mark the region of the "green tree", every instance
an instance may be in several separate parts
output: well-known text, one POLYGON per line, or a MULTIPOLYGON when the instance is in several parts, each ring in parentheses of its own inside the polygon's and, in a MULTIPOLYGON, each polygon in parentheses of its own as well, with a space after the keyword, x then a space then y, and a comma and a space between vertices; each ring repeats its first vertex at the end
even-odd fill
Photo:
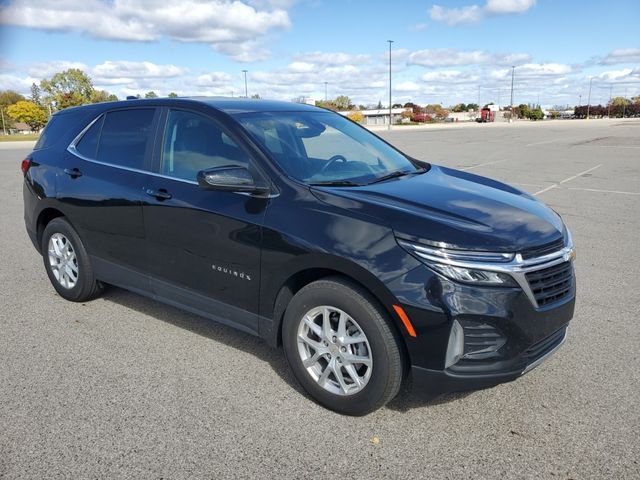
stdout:
POLYGON ((47 95, 46 102, 54 104, 57 109, 61 109, 91 103, 94 88, 91 79, 86 73, 79 69, 69 69, 55 74, 54 74, 50 80, 41 80, 40 87, 47 95))
POLYGON ((351 100, 348 96, 340 95, 341 96, 337 96, 334 102, 338 109, 343 111, 347 110, 351 110, 355 108, 351 100))
POLYGON ((170 92, 168 95, 169 98, 177 98, 178 96, 178 94, 174 92, 170 92))
POLYGON ((249 98, 254 99, 261 99, 261 96, 258 94, 254 94, 249 98))
POLYGON ((467 105, 467 110, 478 111, 479 109, 479 105, 474 103, 471 103, 467 105))
POLYGON ((114 101, 118 100, 117 96, 108 92, 104 90, 94 90, 91 96, 91 103, 98 103, 114 101))
POLYGON ((460 104, 456 104, 452 109, 453 112, 466 112, 468 109, 467 105, 466 105, 463 103, 458 103, 460 104))
POLYGON ((0 116, 4 121, 1 129, 5 130, 13 127, 15 123, 13 118, 8 115, 7 108, 11 105, 15 104, 19 101, 25 100, 24 96, 15 91, 11 90, 0 91, 0 108, 2 111, 2 115, 0 116))
POLYGON ((47 122, 47 115, 44 109, 40 106, 31 101, 21 100, 7 108, 8 115, 16 121, 25 123, 30 126, 32 130, 37 131, 41 129, 47 122))
POLYGON ((541 108, 539 106, 534 109, 529 110, 528 115, 527 117, 532 120, 541 120, 544 118, 544 114, 541 108))
POLYGON ((514 109, 514 113, 520 118, 530 118, 530 114, 531 110, 527 104, 521 104, 517 107, 517 111, 516 109, 514 109))
POLYGON ((39 86, 35 83, 32 83, 30 100, 37 105, 42 106, 42 101, 41 90, 39 86))
POLYGON ((145 94, 144 98, 158 98, 158 96, 154 91, 150 91, 145 94))

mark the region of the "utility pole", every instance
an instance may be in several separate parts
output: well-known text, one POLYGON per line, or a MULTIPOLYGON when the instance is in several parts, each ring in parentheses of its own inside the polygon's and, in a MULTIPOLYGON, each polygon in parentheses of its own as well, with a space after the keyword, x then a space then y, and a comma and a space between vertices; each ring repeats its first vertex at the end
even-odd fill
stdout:
POLYGON ((587 114, 586 119, 589 119, 590 117, 590 100, 591 96, 592 84, 593 77, 590 78, 589 89, 588 97, 587 114))
POLYGON ((579 100, 578 107, 582 106, 581 105, 581 99, 582 95, 580 93, 579 95, 579 100))
POLYGON ((626 117, 625 116, 626 104, 627 99, 626 98, 627 93, 627 89, 625 86, 624 95, 623 110, 622 114, 622 118, 626 117))
POLYGON ((514 78, 515 66, 512 66, 511 90, 510 107, 510 113, 509 122, 510 124, 513 120, 513 98, 514 78))
POLYGON ((325 102, 329 101, 328 100, 328 90, 327 85, 328 87, 328 82, 325 81, 324 83, 325 89, 325 102))
POLYGON ((481 87, 482 86, 478 85, 478 108, 480 111, 481 105, 480 107, 481 101, 481 87))
POLYGON ((611 111, 612 93, 612 84, 610 84, 610 94, 608 106, 608 118, 612 117, 611 116, 611 111))
POLYGON ((389 120, 388 129, 391 130, 392 118, 392 46, 393 40, 386 40, 389 44, 389 120))
POLYGON ((246 70, 242 70, 242 71, 244 74, 245 92, 245 98, 248 98, 247 80, 247 74, 248 70, 244 69, 246 70))
POLYGON ((4 113, 4 109, 1 105, 0 108, 0 113, 2 117, 2 123, 4 135, 8 135, 7 134, 5 123, 4 113))

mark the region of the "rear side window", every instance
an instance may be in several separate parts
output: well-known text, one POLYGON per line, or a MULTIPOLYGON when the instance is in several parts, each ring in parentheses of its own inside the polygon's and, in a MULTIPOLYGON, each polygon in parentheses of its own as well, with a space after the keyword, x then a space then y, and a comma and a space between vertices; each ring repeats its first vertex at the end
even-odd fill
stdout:
POLYGON ((95 159, 97 155, 97 148, 104 119, 104 115, 97 119, 84 134, 81 139, 76 145, 76 150, 82 155, 91 159, 95 159))
POLYGON ((140 169, 144 168, 145 151, 152 127, 155 109, 130 109, 110 112, 105 115, 99 139, 97 153, 97 159, 102 162, 125 167, 140 169))

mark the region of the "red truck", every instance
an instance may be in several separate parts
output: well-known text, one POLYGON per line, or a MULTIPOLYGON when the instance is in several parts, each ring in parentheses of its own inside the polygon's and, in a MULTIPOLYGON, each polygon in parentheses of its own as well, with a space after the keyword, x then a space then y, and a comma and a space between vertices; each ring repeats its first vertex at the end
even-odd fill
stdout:
POLYGON ((495 118, 495 112, 491 111, 490 108, 486 107, 482 108, 480 112, 480 116, 476 119, 477 122, 482 123, 490 122, 494 122, 495 118))

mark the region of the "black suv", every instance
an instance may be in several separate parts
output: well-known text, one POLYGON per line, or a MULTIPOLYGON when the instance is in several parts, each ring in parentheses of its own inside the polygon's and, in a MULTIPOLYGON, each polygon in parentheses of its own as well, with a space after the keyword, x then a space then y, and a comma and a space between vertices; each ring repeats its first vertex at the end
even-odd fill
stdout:
POLYGON ((355 416, 375 410, 393 398, 409 373, 415 386, 437 393, 486 387, 515 379, 538 364, 563 343, 575 303, 574 250, 569 232, 555 212, 528 194, 500 182, 410 158, 365 129, 338 114, 310 106, 282 102, 224 99, 151 99, 99 104, 64 110, 53 116, 31 154, 22 162, 26 227, 56 291, 66 300, 85 301, 98 295, 106 283, 119 286, 262 337, 273 346, 282 345, 295 376, 310 395, 325 407, 355 416))

